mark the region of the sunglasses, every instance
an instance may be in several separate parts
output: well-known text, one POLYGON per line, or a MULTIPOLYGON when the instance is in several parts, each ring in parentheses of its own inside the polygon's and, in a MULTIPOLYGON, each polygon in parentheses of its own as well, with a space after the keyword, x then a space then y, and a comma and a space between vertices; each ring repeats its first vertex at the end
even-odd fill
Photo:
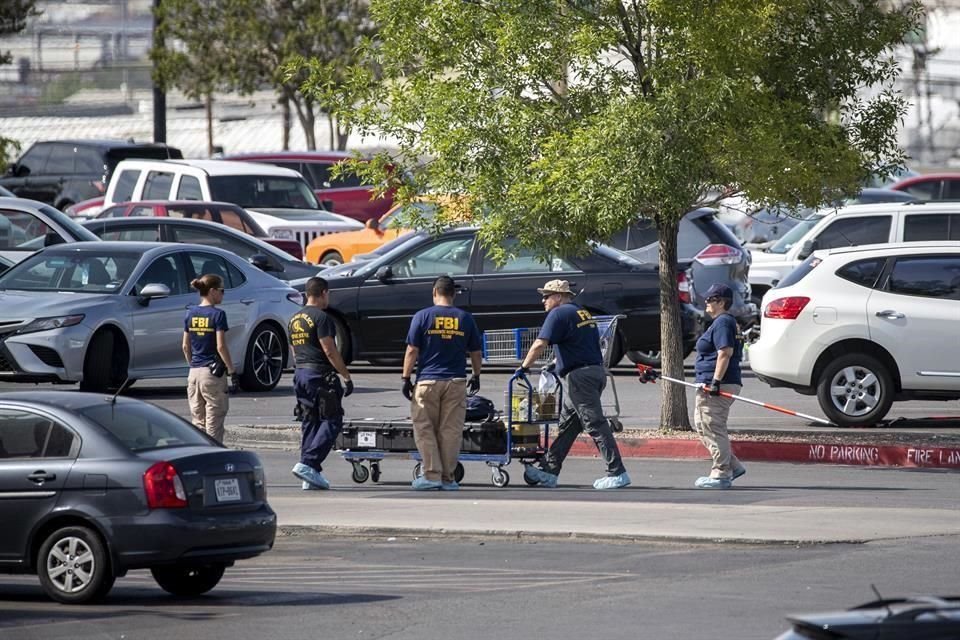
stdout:
POLYGON ((542 296, 542 301, 545 301, 549 299, 555 295, 558 295, 554 293, 550 294, 547 294, 542 296))

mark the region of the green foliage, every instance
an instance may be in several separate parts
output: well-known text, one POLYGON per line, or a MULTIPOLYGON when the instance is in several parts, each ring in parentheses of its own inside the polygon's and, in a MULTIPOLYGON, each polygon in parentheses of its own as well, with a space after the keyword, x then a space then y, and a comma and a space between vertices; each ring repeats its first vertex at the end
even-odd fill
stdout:
MULTIPOLYGON (((35 0, 3 0, 0 4, 0 36, 19 33, 26 27, 26 21, 30 18, 36 16, 40 13, 35 6, 35 0)), ((16 157, 21 149, 20 142, 0 136, 0 172, 5 171, 9 162, 16 157)), ((11 63, 12 55, 7 51, 0 49, 0 65, 11 63)))
POLYGON ((741 194, 756 204, 816 205, 856 189, 862 176, 903 161, 894 134, 905 104, 890 88, 897 71, 890 52, 916 24, 920 8, 914 4, 892 11, 884 0, 593 0, 371 0, 371 14, 381 29, 378 41, 365 43, 366 68, 378 67, 383 80, 368 71, 353 71, 350 95, 364 97, 355 105, 343 105, 343 117, 364 132, 398 139, 401 150, 388 163, 412 170, 417 179, 400 196, 412 197, 426 188, 449 193, 468 193, 486 244, 498 248, 508 234, 548 254, 580 252, 589 240, 604 240, 640 214, 670 226, 693 207, 714 203, 716 192, 741 194), (860 92, 865 86, 878 89, 868 96, 860 92))
MULTIPOLYGON (((354 52, 360 39, 373 33, 373 26, 367 15, 367 3, 362 0, 164 0, 159 18, 165 46, 153 48, 152 57, 156 66, 155 77, 162 86, 176 86, 196 100, 215 91, 235 91, 245 94, 269 85, 291 101, 307 134, 308 146, 315 148, 314 125, 317 111, 330 112, 341 105, 335 98, 335 88, 345 82, 343 73, 357 63, 354 52), (318 90, 307 95, 298 88, 309 77, 315 77, 318 90)), ((346 144, 346 130, 336 131, 343 138, 342 147, 346 144)))

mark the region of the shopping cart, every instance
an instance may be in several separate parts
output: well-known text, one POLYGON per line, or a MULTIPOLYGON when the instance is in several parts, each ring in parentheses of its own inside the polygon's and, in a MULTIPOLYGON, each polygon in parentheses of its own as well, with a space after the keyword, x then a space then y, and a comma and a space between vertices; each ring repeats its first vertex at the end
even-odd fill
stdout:
MULTIPOLYGON (((483 358, 487 363, 519 364, 525 357, 540 331, 540 327, 484 331, 482 345, 483 358)), ((602 315, 594 317, 598 330, 603 363, 607 377, 607 384, 602 397, 603 412, 613 431, 618 432, 623 429, 620 419, 620 403, 615 380, 610 370, 612 354, 617 337, 617 323, 625 315, 602 315)), ((554 359, 553 347, 549 347, 534 364, 545 366, 554 359)), ((512 406, 508 400, 507 407, 512 406)))

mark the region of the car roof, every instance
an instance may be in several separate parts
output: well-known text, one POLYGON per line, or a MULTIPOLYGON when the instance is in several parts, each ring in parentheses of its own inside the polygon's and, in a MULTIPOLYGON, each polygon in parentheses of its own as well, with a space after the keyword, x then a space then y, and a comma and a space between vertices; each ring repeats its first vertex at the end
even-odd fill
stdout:
POLYGON ((174 159, 160 160, 138 159, 128 159, 121 162, 124 166, 142 165, 147 166, 165 166, 176 165, 200 169, 210 176, 222 176, 261 175, 281 177, 301 177, 299 173, 290 169, 267 164, 256 164, 245 162, 222 160, 210 160, 196 159, 190 160, 174 159))
POLYGON ((819 250, 814 252, 822 257, 858 253, 865 253, 878 252, 890 254, 907 253, 935 253, 944 251, 949 252, 960 252, 960 241, 924 241, 920 242, 883 243, 846 247, 838 247, 830 249, 819 250))
POLYGON ((213 206, 228 207, 243 210, 243 208, 233 203, 217 201, 189 200, 139 200, 135 201, 130 201, 116 202, 108 208, 132 205, 152 205, 175 206, 213 206))
POLYGON ((170 146, 165 143, 147 142, 138 142, 131 140, 93 139, 57 139, 55 140, 44 140, 38 141, 34 144, 54 143, 59 144, 71 144, 81 146, 104 148, 150 147, 166 148, 170 146))
MULTIPOLYGON (((41 405, 53 408, 64 408, 68 410, 75 410, 104 402, 113 395, 72 391, 42 390, 32 389, 27 391, 16 391, 0 392, 0 401, 19 402, 34 405, 41 405)), ((130 398, 121 397, 116 398, 118 403, 136 403, 141 401, 130 398)))
POLYGON ((338 161, 354 157, 352 153, 340 151, 291 151, 262 152, 254 152, 228 155, 222 159, 227 160, 254 159, 289 159, 312 160, 333 160, 338 161))
POLYGON ((946 179, 953 179, 960 180, 960 172, 935 172, 916 175, 904 178, 893 184, 890 188, 896 190, 902 186, 909 186, 914 184, 946 179))

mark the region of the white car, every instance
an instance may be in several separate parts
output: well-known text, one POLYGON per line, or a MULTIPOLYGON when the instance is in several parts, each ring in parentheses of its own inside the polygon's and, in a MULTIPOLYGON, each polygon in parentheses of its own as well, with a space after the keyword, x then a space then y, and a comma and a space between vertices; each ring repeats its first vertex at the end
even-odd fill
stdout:
POLYGON ((750 366, 759 379, 773 387, 790 387, 803 394, 816 394, 823 412, 838 426, 873 425, 884 418, 894 400, 960 400, 960 342, 957 338, 957 327, 960 322, 960 242, 945 241, 892 244, 845 248, 816 252, 763 297, 760 339, 749 349, 750 366))
POLYGON ((851 205, 837 209, 820 209, 801 221, 775 243, 763 251, 752 251, 752 261, 748 277, 755 303, 759 303, 765 292, 774 287, 814 251, 853 246, 897 242, 960 240, 960 202, 887 202, 876 204, 851 205))
POLYGON ((104 208, 119 202, 149 200, 192 200, 229 202, 245 208, 271 238, 297 240, 306 253, 306 246, 317 236, 343 231, 363 229, 363 224, 351 218, 327 211, 321 208, 311 187, 297 171, 266 164, 217 160, 124 160, 117 165, 104 198, 104 208))

